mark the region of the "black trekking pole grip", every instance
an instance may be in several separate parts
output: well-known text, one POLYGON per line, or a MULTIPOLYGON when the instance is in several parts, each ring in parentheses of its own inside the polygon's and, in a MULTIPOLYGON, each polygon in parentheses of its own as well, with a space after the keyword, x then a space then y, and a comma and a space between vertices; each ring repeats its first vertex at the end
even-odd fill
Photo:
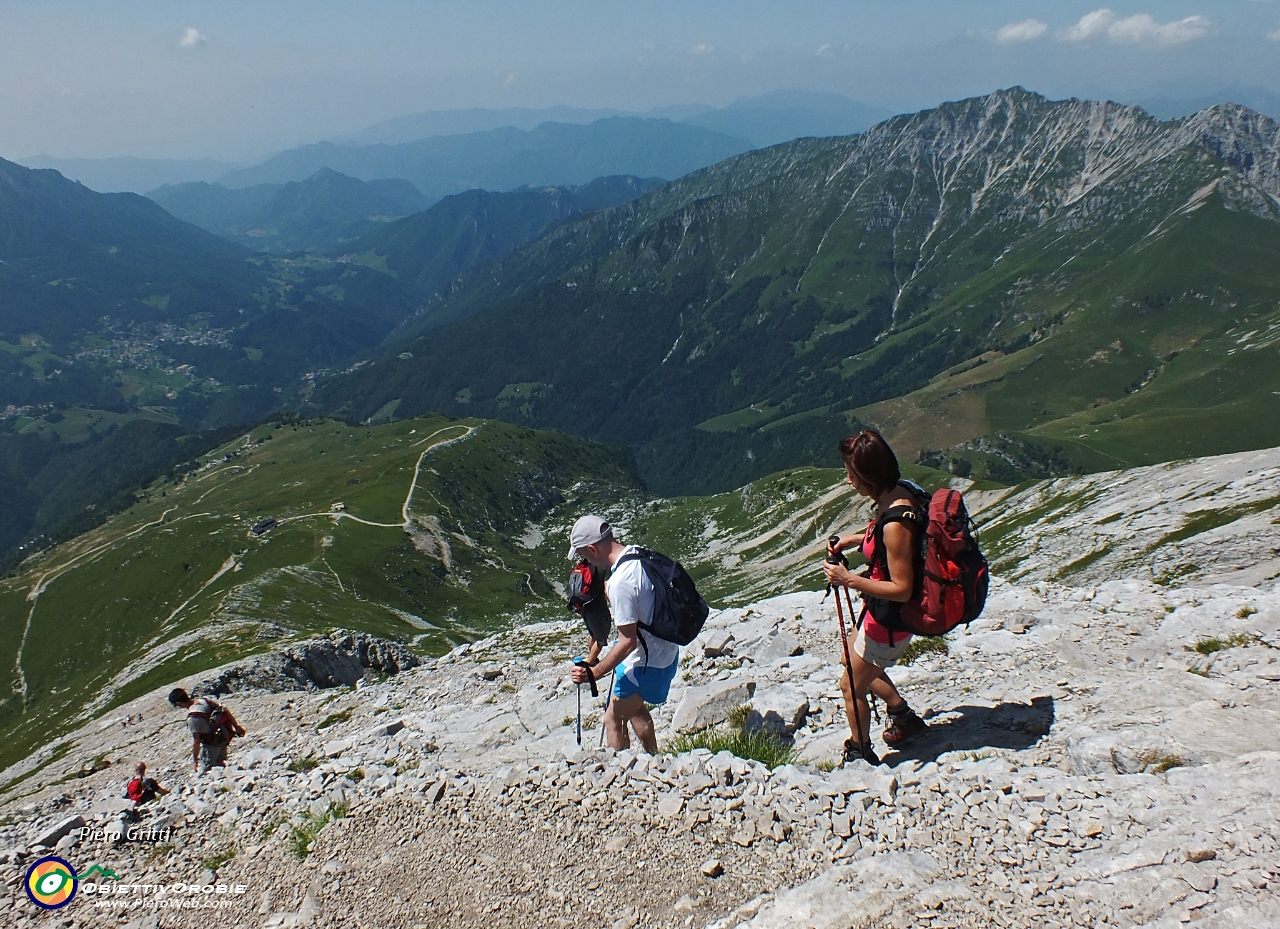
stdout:
POLYGON ((582 668, 587 671, 591 694, 592 698, 597 698, 599 695, 596 679, 590 665, 581 657, 576 657, 573 662, 576 667, 582 668))
MULTIPOLYGON (((842 553, 837 552, 827 556, 826 563, 835 565, 839 564, 848 567, 848 561, 842 553)), ((840 537, 837 535, 833 535, 828 538, 828 544, 831 549, 836 549, 840 542, 840 537)), ((831 593, 832 587, 830 581, 827 585, 823 600, 831 593)))
MULTIPOLYGON (((841 552, 837 551, 833 554, 828 556, 827 562, 833 564, 841 564, 847 567, 848 563, 847 559, 841 552)), ((837 535, 831 535, 828 540, 829 547, 834 550, 840 544, 840 537, 837 535)))

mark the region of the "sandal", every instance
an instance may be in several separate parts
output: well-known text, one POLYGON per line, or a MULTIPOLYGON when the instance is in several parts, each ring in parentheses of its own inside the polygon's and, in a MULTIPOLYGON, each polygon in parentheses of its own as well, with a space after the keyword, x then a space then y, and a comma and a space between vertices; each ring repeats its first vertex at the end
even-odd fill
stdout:
POLYGON ((880 765, 881 761, 871 743, 863 744, 851 738, 845 740, 843 761, 846 763, 861 759, 874 766, 880 765))
POLYGON ((896 717, 891 715, 890 725, 883 731, 882 736, 887 745, 896 746, 906 742, 926 731, 929 726, 913 711, 909 711, 896 717))

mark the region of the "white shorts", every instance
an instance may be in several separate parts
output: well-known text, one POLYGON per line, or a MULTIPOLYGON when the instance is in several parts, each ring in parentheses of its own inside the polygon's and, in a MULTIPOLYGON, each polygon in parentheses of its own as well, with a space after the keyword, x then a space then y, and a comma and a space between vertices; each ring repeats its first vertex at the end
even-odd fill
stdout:
POLYGON ((893 634, 894 642, 892 646, 869 639, 864 628, 859 627, 851 647, 853 652, 869 663, 881 668, 893 667, 900 659, 912 637, 908 634, 893 634))

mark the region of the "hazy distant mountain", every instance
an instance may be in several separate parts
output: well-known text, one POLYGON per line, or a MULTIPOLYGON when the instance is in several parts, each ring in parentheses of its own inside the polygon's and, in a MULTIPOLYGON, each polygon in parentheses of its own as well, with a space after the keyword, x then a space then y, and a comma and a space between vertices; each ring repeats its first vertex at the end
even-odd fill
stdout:
POLYGON ((483 132, 505 127, 532 130, 543 123, 588 124, 604 118, 634 114, 611 109, 591 109, 566 106, 554 106, 542 108, 519 107, 498 109, 473 108, 430 111, 396 117, 373 125, 351 135, 334 139, 338 144, 359 145, 384 144, 395 145, 432 137, 483 132))
POLYGON ((751 148, 747 140, 664 119, 617 118, 602 119, 588 125, 544 123, 529 131, 507 127, 491 131, 430 138, 402 144, 357 146, 320 143, 286 151, 255 167, 230 172, 219 180, 224 186, 236 188, 305 179, 324 166, 359 179, 406 178, 432 200, 469 189, 508 190, 528 185, 565 186, 583 184, 597 177, 624 174, 647 177, 677 177, 751 148))
POLYGON ((427 210, 388 225, 353 243, 347 251, 353 256, 396 272, 401 282, 423 296, 432 295, 463 270, 502 255, 532 240, 550 224, 574 215, 611 207, 631 200, 664 183, 660 178, 604 177, 578 187, 523 188, 507 192, 473 190, 445 198, 427 210))
POLYGON ((1238 104, 1280 120, 1280 94, 1260 87, 1242 87, 1236 86, 1223 89, 1213 94, 1195 97, 1181 97, 1168 94, 1144 97, 1136 101, 1150 114, 1160 119, 1180 118, 1192 115, 1210 107, 1222 104, 1238 104))
POLYGON ((430 137, 488 131, 507 126, 530 131, 545 122, 587 124, 604 118, 621 116, 668 119, 748 139, 758 148, 799 137, 845 135, 860 132, 893 114, 889 109, 857 102, 838 94, 794 89, 777 91, 753 98, 742 98, 721 109, 707 105, 678 105, 639 112, 559 106, 542 108, 470 109, 432 111, 396 117, 334 141, 340 144, 400 144, 430 137))
POLYGON ((111 158, 58 158, 45 155, 39 155, 17 162, 29 168, 57 170, 67 178, 77 181, 98 192, 123 192, 144 193, 161 186, 200 181, 211 181, 240 165, 208 159, 147 159, 128 156, 111 158))
POLYGON ((305 181, 231 189, 218 184, 199 182, 158 188, 147 195, 170 213, 201 228, 257 250, 278 253, 333 250, 395 220, 418 212, 431 204, 412 183, 402 179, 358 180, 324 167, 305 181))
POLYGON ((725 107, 690 117, 681 121, 731 135, 747 138, 757 147, 765 147, 799 138, 849 135, 862 132, 894 114, 888 109, 857 102, 838 94, 799 90, 783 90, 752 98, 742 98, 725 107))

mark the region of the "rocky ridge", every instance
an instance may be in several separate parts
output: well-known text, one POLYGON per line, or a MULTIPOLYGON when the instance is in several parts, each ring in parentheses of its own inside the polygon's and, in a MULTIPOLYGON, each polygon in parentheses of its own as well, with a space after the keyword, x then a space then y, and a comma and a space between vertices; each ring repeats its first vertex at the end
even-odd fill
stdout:
MULTIPOLYGON (((337 690, 237 694, 227 698, 251 733, 234 746, 229 768, 200 778, 188 773, 181 722, 156 693, 120 710, 145 724, 104 720, 95 737, 111 767, 10 800, 0 842, 7 865, 10 918, 20 927, 39 919, 13 878, 46 840, 75 863, 104 863, 129 883, 209 882, 249 888, 231 904, 226 925, 449 925, 776 926, 929 925, 1264 925, 1279 917, 1275 773, 1280 751, 1280 588, 1160 588, 1135 580, 1085 587, 997 585, 986 614, 943 655, 925 656, 894 674, 906 694, 931 720, 929 735, 876 770, 862 762, 831 768, 847 730, 838 698, 831 604, 816 594, 794 594, 715 614, 702 638, 688 650, 673 699, 659 715, 660 731, 725 718, 745 691, 763 724, 792 730, 800 762, 775 768, 704 750, 657 756, 595 749, 599 706, 588 707, 583 750, 574 741, 575 693, 564 672, 577 629, 558 623, 494 637, 381 681, 337 690), (102 828, 115 818, 123 771, 133 757, 146 758, 174 793, 145 814, 143 824, 172 830, 168 841, 152 844, 56 836, 77 815, 102 828), (1226 646, 1207 655, 1188 650, 1211 636, 1226 646), (646 879, 616 881, 617 868, 646 879)), ((68 911, 71 925, 197 925, 199 912, 166 909, 118 918, 86 897, 68 911)), ((70 762, 39 772, 54 781, 70 762)))

